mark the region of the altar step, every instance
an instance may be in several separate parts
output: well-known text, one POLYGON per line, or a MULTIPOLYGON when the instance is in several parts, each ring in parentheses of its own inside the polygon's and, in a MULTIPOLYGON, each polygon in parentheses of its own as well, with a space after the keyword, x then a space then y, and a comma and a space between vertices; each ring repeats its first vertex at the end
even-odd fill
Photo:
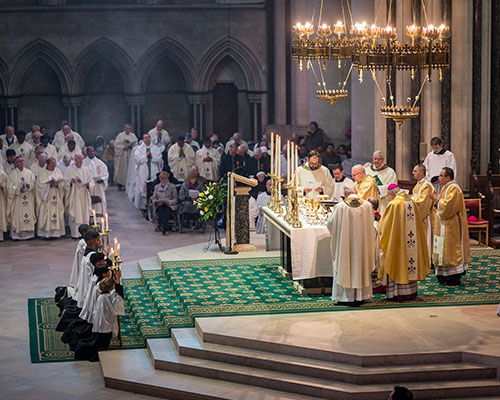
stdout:
MULTIPOLYGON (((252 345, 247 338, 244 346, 215 344, 201 338, 194 328, 172 329, 172 339, 151 339, 147 341, 150 360, 140 351, 109 351, 99 353, 106 386, 129 391, 169 398, 223 399, 252 398, 294 399, 298 398, 349 399, 386 399, 395 384, 406 386, 412 390, 417 399, 473 398, 500 395, 500 381, 496 380, 496 368, 492 367, 461 363, 461 352, 426 354, 420 357, 414 354, 390 355, 353 359, 350 354, 332 353, 327 358, 324 354, 301 357, 288 354, 292 348, 283 345, 280 352, 273 352, 251 349, 252 345), (317 358, 342 359, 351 362, 327 361, 317 358), (401 355, 409 362, 403 364, 401 355)), ((262 348, 262 343, 256 340, 252 347, 262 348)))

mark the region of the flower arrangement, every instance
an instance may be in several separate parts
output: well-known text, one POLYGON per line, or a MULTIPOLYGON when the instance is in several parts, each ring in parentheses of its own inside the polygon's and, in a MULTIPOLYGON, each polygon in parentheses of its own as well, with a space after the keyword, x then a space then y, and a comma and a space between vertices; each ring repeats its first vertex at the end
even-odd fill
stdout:
POLYGON ((214 219, 222 210, 222 206, 225 200, 227 189, 227 185, 221 181, 217 182, 211 182, 205 185, 205 190, 199 194, 198 198, 195 202, 198 210, 200 210, 200 214, 203 220, 214 219))

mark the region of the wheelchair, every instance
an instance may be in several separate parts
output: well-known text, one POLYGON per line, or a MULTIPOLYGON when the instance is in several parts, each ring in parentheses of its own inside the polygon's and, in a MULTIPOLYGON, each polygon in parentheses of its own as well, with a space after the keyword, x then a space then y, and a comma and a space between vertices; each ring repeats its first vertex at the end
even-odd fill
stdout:
MULTIPOLYGON (((182 202, 180 202, 178 206, 177 215, 177 222, 178 230, 181 234, 186 228, 185 225, 186 221, 190 220, 192 222, 197 226, 200 228, 196 229, 203 234, 206 230, 206 223, 203 219, 202 221, 201 215, 198 214, 196 218, 190 218, 187 216, 193 216, 196 214, 181 213, 180 210, 182 207, 182 202)), ((189 229, 194 231, 194 229, 193 228, 189 229)))
MULTIPOLYGON (((147 205, 147 219, 154 224, 156 232, 160 232, 161 229, 158 222, 158 216, 156 211, 151 197, 149 197, 147 205)), ((179 231, 178 218, 178 214, 177 210, 173 210, 169 221, 169 225, 174 232, 179 231)))

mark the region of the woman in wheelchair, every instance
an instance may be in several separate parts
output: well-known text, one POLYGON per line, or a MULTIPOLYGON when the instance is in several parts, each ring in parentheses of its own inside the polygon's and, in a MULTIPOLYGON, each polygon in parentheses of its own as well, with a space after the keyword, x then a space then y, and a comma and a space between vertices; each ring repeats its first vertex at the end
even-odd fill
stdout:
POLYGON ((176 186, 169 182, 169 173, 166 171, 162 171, 159 175, 160 183, 156 185, 151 199, 158 218, 158 225, 161 232, 165 235, 166 230, 170 230, 169 221, 173 213, 177 208, 178 199, 176 186))
POLYGON ((188 224, 192 221, 194 221, 194 228, 199 229, 199 222, 200 214, 194 202, 198 197, 200 192, 204 190, 202 183, 199 180, 198 174, 196 170, 191 170, 188 175, 188 177, 182 185, 180 189, 179 195, 180 207, 179 205, 180 222, 181 224, 185 222, 188 224))

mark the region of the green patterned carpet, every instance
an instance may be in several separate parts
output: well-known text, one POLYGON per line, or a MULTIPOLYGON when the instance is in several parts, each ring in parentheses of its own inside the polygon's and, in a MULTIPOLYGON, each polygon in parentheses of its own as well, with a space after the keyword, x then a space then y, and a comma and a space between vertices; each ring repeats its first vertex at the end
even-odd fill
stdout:
MULTIPOLYGON (((144 271, 141 279, 123 279, 127 310, 127 317, 122 318, 122 330, 124 334, 124 347, 131 348, 144 345, 144 338, 170 337, 170 329, 177 327, 193 327, 195 317, 261 314, 354 310, 348 307, 335 305, 329 296, 312 297, 298 293, 290 279, 282 276, 278 270, 279 258, 257 258, 259 259, 208 260, 173 262, 164 262, 160 271, 144 271)), ((432 273, 425 282, 419 284, 419 298, 402 303, 388 302, 382 293, 355 310, 408 307, 495 304, 500 302, 500 250, 479 250, 471 252, 472 260, 469 270, 459 287, 440 286, 432 273)), ((53 329, 57 321, 57 309, 51 299, 30 299, 31 354, 33 362, 70 360, 73 354, 58 340, 59 336, 53 329)))

